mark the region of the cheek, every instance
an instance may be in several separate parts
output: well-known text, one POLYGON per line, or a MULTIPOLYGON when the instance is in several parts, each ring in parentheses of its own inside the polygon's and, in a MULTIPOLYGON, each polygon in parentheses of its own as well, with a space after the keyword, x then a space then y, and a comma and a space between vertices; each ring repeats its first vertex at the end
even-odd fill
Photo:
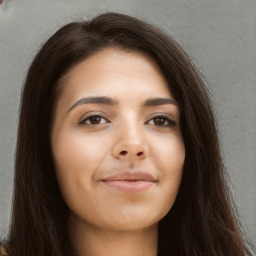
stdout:
POLYGON ((94 136, 76 133, 75 135, 69 131, 59 131, 57 137, 52 139, 52 145, 56 171, 57 178, 63 195, 66 198, 74 196, 75 191, 80 191, 76 188, 89 191, 93 178, 107 151, 106 143, 100 143, 100 140, 94 138, 94 136))
POLYGON ((100 143, 100 141, 93 136, 83 134, 81 133, 78 137, 78 134, 73 134, 69 132, 64 132, 59 133, 58 137, 54 140, 53 145, 53 153, 57 167, 66 169, 70 169, 85 168, 89 170, 93 169, 94 165, 96 167, 101 158, 104 156, 106 149, 104 146, 104 143, 100 143))
POLYGON ((159 158, 159 164, 162 164, 162 169, 164 173, 164 175, 178 175, 178 176, 182 175, 183 168, 185 157, 185 148, 183 142, 183 141, 175 139, 171 140, 169 144, 165 145, 160 152, 161 152, 161 154, 159 158))
POLYGON ((166 138, 158 138, 155 142, 153 147, 152 145, 153 158, 155 161, 155 165, 156 165, 160 175, 159 179, 159 183, 162 187, 162 203, 167 207, 167 211, 169 211, 173 204, 176 198, 180 185, 182 177, 185 158, 185 149, 183 141, 181 136, 177 135, 174 136, 170 135, 166 138))
POLYGON ((163 175, 175 174, 175 173, 179 175, 182 174, 183 167, 185 158, 185 148, 183 140, 180 134, 181 133, 176 132, 178 133, 170 134, 167 136, 163 136, 155 138, 151 138, 151 145, 150 145, 153 156, 163 175))
POLYGON ((185 149, 183 141, 181 137, 177 136, 170 140, 170 143, 168 144, 163 148, 162 155, 161 159, 159 161, 160 165, 162 163, 163 167, 162 165, 163 174, 166 178, 167 181, 178 190, 181 181, 183 170, 184 163, 185 159, 185 149))

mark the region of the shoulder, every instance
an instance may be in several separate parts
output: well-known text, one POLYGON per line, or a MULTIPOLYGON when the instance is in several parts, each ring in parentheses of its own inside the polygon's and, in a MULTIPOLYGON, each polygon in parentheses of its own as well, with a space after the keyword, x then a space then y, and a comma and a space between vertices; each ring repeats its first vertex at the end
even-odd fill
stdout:
POLYGON ((10 256, 10 254, 8 252, 8 244, 5 242, 0 242, 0 256, 10 256))

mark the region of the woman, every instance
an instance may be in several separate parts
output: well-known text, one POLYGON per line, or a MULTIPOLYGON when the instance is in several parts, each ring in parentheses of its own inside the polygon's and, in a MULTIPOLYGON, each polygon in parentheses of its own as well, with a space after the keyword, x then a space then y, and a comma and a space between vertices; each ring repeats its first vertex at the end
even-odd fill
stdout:
POLYGON ((220 153, 213 115, 203 82, 189 58, 175 41, 156 28, 140 20, 122 14, 106 13, 88 21, 71 23, 58 30, 44 45, 32 63, 23 90, 18 134, 13 209, 8 245, 11 255, 148 255, 252 255, 242 237, 239 224, 232 207, 220 153))

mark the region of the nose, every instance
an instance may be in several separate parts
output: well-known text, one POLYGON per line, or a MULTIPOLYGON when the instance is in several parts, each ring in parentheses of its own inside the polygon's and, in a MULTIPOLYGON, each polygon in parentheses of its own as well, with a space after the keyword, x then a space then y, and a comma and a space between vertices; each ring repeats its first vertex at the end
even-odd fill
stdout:
POLYGON ((145 138, 144 134, 137 128, 129 128, 127 127, 126 129, 122 129, 122 132, 116 138, 112 153, 115 158, 120 159, 130 159, 128 160, 145 159, 148 155, 148 145, 145 138))

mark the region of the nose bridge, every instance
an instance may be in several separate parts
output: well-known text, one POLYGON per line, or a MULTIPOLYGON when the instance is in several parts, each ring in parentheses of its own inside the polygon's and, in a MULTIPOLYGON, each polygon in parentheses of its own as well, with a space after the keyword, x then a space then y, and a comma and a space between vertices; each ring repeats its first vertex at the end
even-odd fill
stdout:
POLYGON ((122 124, 120 128, 119 135, 120 144, 122 145, 126 145, 127 147, 131 147, 131 149, 132 149, 137 146, 138 148, 144 144, 145 142, 144 134, 143 133, 142 128, 138 123, 133 120, 132 121, 125 123, 122 124))
POLYGON ((138 121, 135 120, 137 119, 132 118, 128 118, 120 124, 117 132, 116 137, 115 144, 113 150, 113 154, 114 156, 119 158, 138 157, 146 157, 146 156, 148 152, 148 147, 143 129, 143 125, 140 125, 138 121))

